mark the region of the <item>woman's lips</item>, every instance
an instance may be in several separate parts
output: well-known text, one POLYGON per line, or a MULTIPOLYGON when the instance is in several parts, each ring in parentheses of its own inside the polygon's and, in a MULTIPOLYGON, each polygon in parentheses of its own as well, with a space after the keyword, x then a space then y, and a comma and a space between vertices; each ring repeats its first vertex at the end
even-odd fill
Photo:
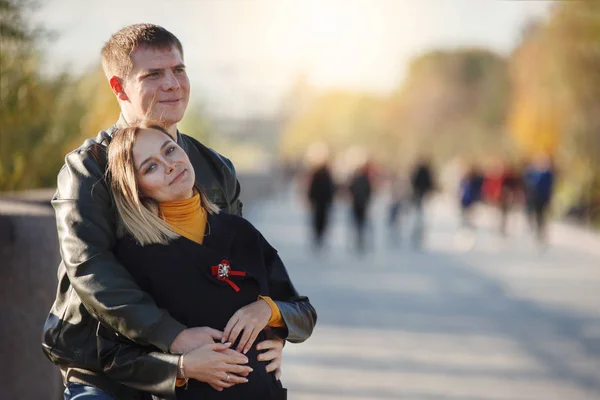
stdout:
POLYGON ((180 180, 181 180, 182 176, 183 177, 187 170, 184 169, 181 173, 180 173, 173 179, 169 185, 171 185, 176 182, 180 180))

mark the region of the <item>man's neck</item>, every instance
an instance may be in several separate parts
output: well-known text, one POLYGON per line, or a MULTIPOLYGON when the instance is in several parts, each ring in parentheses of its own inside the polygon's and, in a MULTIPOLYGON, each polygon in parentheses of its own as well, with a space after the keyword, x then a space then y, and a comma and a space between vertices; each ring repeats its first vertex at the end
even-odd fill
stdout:
POLYGON ((175 124, 172 125, 168 127, 166 127, 165 126, 166 130, 172 138, 173 140, 177 142, 177 125, 175 124))

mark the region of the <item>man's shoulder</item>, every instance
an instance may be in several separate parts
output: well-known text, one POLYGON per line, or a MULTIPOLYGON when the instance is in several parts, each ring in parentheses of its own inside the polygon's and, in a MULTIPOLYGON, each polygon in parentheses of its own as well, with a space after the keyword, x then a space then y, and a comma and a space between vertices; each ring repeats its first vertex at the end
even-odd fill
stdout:
POLYGON ((185 142, 186 146, 191 147, 195 149, 213 162, 220 163, 233 170, 234 168, 232 161, 215 150, 203 144, 198 140, 186 134, 180 133, 183 141, 185 142))
POLYGON ((66 156, 66 158, 82 158, 92 156, 103 156, 105 159, 107 146, 110 140, 108 130, 103 130, 98 133, 95 137, 86 139, 81 145, 70 152, 66 156))
POLYGON ((96 137, 87 139, 78 147, 66 154, 64 163, 58 175, 59 185, 61 181, 65 180, 70 181, 76 177, 82 178, 91 177, 95 179, 104 175, 107 163, 107 157, 106 150, 110 137, 107 131, 100 131, 96 137))

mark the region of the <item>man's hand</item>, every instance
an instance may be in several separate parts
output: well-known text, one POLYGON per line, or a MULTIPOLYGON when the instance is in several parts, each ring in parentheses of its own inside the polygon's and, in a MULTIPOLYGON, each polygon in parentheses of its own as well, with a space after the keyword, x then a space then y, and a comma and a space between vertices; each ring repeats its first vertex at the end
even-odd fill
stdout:
POLYGON ((195 327, 186 329, 179 333, 173 342, 170 347, 170 352, 174 354, 183 354, 206 344, 212 344, 222 339, 222 332, 213 328, 205 327, 195 327))
POLYGON ((253 369, 243 364, 249 363, 247 357, 235 351, 229 349, 230 343, 223 344, 219 343, 213 343, 211 344, 202 346, 185 354, 183 360, 183 364, 187 379, 188 378, 207 383, 212 386, 215 390, 219 391, 237 384, 247 383, 249 379, 245 378, 253 369))
POLYGON ((263 342, 258 343, 256 347, 258 351, 265 351, 259 354, 256 358, 260 361, 271 361, 266 367, 267 372, 271 372, 275 371, 275 375, 278 381, 281 376, 282 348, 283 349, 284 340, 279 338, 272 338, 274 339, 262 341, 263 342))
POLYGON ((258 335, 266 326, 271 316, 271 309, 266 301, 260 299, 236 311, 230 319, 225 327, 221 341, 235 343, 242 331, 243 333, 237 346, 236 350, 245 354, 249 351, 258 335))

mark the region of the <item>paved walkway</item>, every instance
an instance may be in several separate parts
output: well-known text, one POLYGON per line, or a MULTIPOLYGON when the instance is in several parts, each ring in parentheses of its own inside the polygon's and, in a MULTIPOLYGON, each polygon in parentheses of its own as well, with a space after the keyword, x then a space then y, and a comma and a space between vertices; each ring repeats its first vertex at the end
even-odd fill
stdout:
POLYGON ((315 256, 310 250, 304 205, 288 193, 251 208, 247 216, 279 251, 299 291, 309 296, 319 314, 319 320, 313 336, 303 345, 286 345, 282 381, 290 389, 290 400, 371 399, 462 400, 600 400, 600 237, 580 230, 560 225, 552 226, 550 247, 541 254, 526 233, 525 224, 517 218, 511 224, 508 238, 502 239, 493 232, 493 216, 487 210, 481 213, 482 225, 475 243, 469 251, 456 237, 457 217, 451 203, 438 200, 429 205, 428 238, 423 250, 413 250, 406 241, 392 246, 385 237, 385 201, 380 198, 374 208, 372 233, 376 244, 365 256, 359 257, 349 244, 347 211, 343 204, 337 205, 327 251, 315 256))

